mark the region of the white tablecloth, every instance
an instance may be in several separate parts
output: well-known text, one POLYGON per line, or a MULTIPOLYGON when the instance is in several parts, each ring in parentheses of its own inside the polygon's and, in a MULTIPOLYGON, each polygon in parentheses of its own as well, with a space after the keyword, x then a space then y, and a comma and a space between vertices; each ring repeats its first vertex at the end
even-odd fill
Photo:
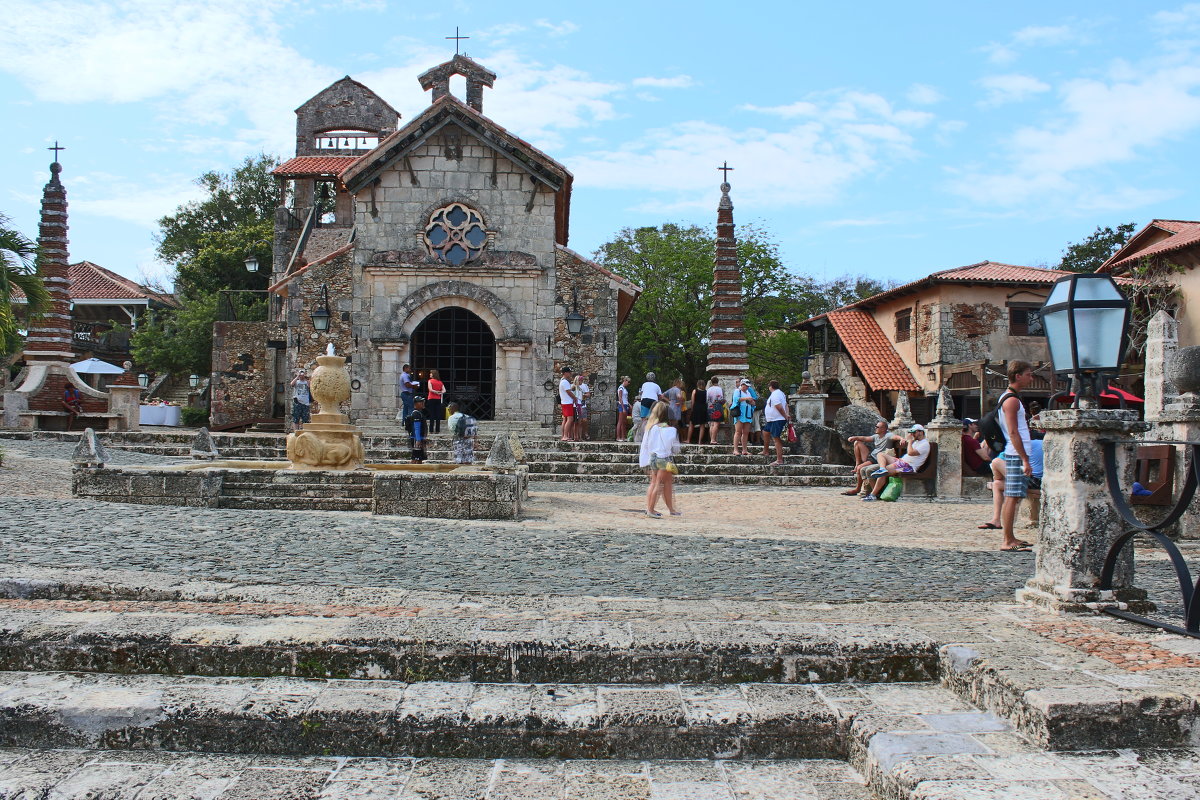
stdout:
POLYGON ((175 406, 141 405, 139 411, 139 424, 144 425, 171 426, 181 426, 181 407, 175 406))

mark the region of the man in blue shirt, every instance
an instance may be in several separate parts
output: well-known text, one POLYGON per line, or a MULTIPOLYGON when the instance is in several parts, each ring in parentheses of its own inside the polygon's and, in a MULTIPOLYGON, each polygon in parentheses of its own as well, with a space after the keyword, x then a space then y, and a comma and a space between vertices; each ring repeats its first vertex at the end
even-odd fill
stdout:
POLYGON ((416 397, 413 402, 414 410, 407 419, 411 422, 412 463, 423 463, 426 458, 426 433, 425 426, 426 422, 424 414, 425 397, 416 397))

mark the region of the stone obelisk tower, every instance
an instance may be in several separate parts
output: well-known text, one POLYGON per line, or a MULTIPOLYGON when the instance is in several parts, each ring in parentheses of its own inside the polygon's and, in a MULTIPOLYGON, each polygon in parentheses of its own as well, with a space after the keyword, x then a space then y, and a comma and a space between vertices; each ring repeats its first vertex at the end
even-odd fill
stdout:
POLYGON ((38 271, 51 299, 51 306, 42 317, 31 322, 26 339, 24 358, 28 364, 51 362, 69 363, 74 360, 69 274, 68 270, 67 209, 66 191, 59 177, 63 167, 56 161, 50 165, 51 179, 44 187, 38 239, 38 271))
MULTIPOLYGON (((727 402, 731 398, 737 377, 746 375, 749 368, 747 343, 744 330, 744 312, 742 298, 742 285, 737 256, 737 250, 733 218, 733 206, 729 193, 731 188, 729 182, 723 182, 720 187, 722 194, 718 207, 716 248, 707 367, 710 376, 718 378, 727 402)), ((718 169, 725 171, 731 169, 726 166, 718 169)))

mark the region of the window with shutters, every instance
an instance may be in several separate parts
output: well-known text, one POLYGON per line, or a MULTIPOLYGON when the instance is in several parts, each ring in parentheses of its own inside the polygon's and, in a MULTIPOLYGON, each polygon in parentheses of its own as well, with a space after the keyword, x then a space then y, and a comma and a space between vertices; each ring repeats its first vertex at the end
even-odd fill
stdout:
POLYGON ((908 308, 896 313, 895 318, 895 342, 901 342, 911 339, 911 323, 912 309, 908 308))

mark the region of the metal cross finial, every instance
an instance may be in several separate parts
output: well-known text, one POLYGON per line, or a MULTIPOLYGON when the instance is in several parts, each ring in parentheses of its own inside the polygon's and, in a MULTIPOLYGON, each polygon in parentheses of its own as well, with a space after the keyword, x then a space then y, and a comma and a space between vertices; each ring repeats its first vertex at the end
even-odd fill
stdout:
POLYGON ((455 36, 451 37, 444 37, 448 40, 452 39, 456 41, 456 55, 460 54, 459 53, 459 49, 460 41, 471 38, 472 37, 465 37, 459 35, 459 28, 460 27, 456 26, 455 36))
POLYGON ((728 179, 727 172, 735 169, 727 166, 727 161, 723 162, 723 166, 718 168, 718 170, 723 172, 723 182, 727 183, 728 179))
POLYGON ((54 159, 56 163, 58 159, 58 152, 67 149, 58 145, 57 140, 55 140, 54 146, 46 149, 56 152, 55 153, 54 159))

